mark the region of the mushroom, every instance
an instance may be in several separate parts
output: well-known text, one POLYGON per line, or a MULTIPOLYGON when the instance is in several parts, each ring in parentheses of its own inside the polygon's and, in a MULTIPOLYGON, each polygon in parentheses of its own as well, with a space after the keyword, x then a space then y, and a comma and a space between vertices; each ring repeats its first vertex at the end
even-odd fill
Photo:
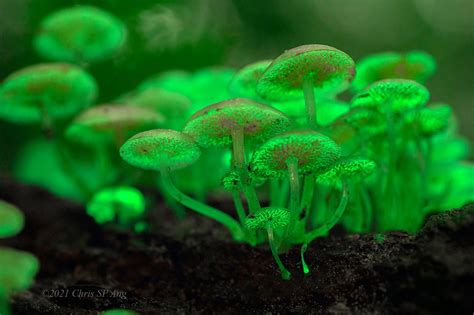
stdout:
POLYGON ((34 39, 34 46, 37 52, 43 57, 49 60, 56 61, 65 61, 77 63, 91 62, 101 60, 111 56, 119 50, 125 41, 126 30, 124 24, 117 18, 110 13, 96 7, 75 5, 76 6, 59 10, 46 17, 41 23, 37 34, 34 39))
POLYGON ((420 135, 426 137, 430 137, 443 131, 447 129, 452 115, 452 111, 450 106, 445 104, 434 104, 426 108, 422 108, 419 112, 412 112, 405 115, 403 123, 407 133, 409 133, 414 131, 420 135))
POLYGON ((86 72, 77 66, 61 63, 51 63, 49 64, 40 64, 27 67, 8 76, 0 87, 0 117, 16 123, 23 123, 42 122, 43 129, 47 131, 51 129, 53 120, 70 117, 80 110, 89 106, 95 98, 97 94, 97 85, 94 79, 86 72))
POLYGON ((253 214, 249 215, 245 223, 245 228, 248 230, 256 232, 256 231, 263 230, 267 232, 268 240, 272 254, 281 272, 282 279, 287 280, 291 278, 291 274, 285 267, 281 261, 278 254, 279 248, 278 244, 283 236, 290 222, 290 213, 286 208, 278 207, 267 207, 260 209, 253 214))
POLYGON ((260 79, 268 66, 272 63, 272 60, 261 60, 248 65, 239 70, 234 76, 231 81, 229 85, 229 89, 230 93, 233 97, 243 97, 259 101, 261 100, 261 97, 257 94, 256 89, 257 84, 260 79))
POLYGON ((232 145, 233 158, 232 160, 233 168, 242 176, 241 183, 249 202, 250 213, 253 213, 260 207, 253 188, 248 184, 249 180, 247 172, 245 157, 245 141, 256 143, 262 142, 270 138, 287 130, 290 126, 290 121, 286 115, 279 111, 273 108, 248 99, 239 98, 224 101, 208 106, 197 112, 190 118, 183 128, 183 132, 189 135, 201 146, 206 148, 211 147, 224 147, 232 145))
POLYGON ((135 133, 159 126, 166 120, 161 114, 149 108, 125 105, 108 104, 104 104, 86 110, 79 114, 71 123, 66 131, 66 135, 69 139, 86 144, 98 143, 93 141, 98 139, 100 144, 112 140, 120 147, 131 132, 135 133))
POLYGON ((23 228, 24 226, 24 216, 22 212, 18 208, 11 204, 4 201, 0 200, 0 238, 5 238, 17 235, 23 228))
POLYGON ((87 204, 86 208, 89 215, 93 217, 98 224, 103 224, 117 220, 120 225, 126 227, 135 224, 143 215, 146 208, 144 195, 137 189, 129 186, 116 186, 114 187, 108 187, 101 190, 96 193, 87 204))
POLYGON ((291 238, 298 239, 304 231, 298 230, 292 235, 296 223, 302 212, 299 202, 300 187, 299 182, 299 174, 306 175, 319 174, 323 172, 340 158, 340 148, 332 139, 320 133, 310 130, 300 130, 298 131, 292 131, 275 137, 269 140, 254 152, 250 165, 250 170, 259 176, 267 178, 280 178, 288 174, 290 185, 290 207, 291 219, 289 224, 287 233, 291 238))
POLYGON ((351 57, 345 53, 332 47, 323 45, 304 45, 286 51, 271 63, 259 81, 257 87, 257 93, 266 99, 278 101, 288 100, 302 97, 304 94, 307 116, 308 128, 317 128, 317 123, 315 97, 315 93, 324 95, 335 94, 343 90, 348 87, 354 76, 355 72, 355 64, 351 57))
POLYGON ((172 130, 156 129, 140 133, 127 140, 120 149, 120 155, 125 161, 134 166, 147 170, 159 171, 161 175, 162 186, 169 195, 185 206, 203 215, 211 218, 221 223, 228 228, 235 240, 242 241, 244 237, 242 229, 238 222, 230 216, 221 211, 207 205, 196 200, 181 192, 174 184, 170 174, 172 170, 183 168, 192 164, 198 159, 201 153, 199 148, 189 136, 183 133, 172 130))
POLYGON ((178 93, 168 91, 160 88, 152 87, 147 87, 149 88, 140 89, 130 93, 117 100, 117 103, 128 105, 148 108, 152 109, 165 117, 166 121, 165 122, 166 127, 173 128, 181 128, 184 122, 183 119, 186 115, 191 105, 191 101, 185 96, 178 93))
POLYGON ((100 315, 137 315, 139 314, 135 312, 130 310, 122 309, 109 309, 111 310, 107 310, 100 313, 100 315))
POLYGON ((2 314, 9 314, 8 300, 10 296, 21 291, 27 290, 31 286, 36 275, 39 269, 39 262, 37 258, 30 253, 9 248, 4 247, 0 247, 0 309, 2 310, 2 314))
POLYGON ((356 66, 357 74, 352 83, 353 90, 360 91, 371 84, 379 80, 395 78, 408 79, 424 84, 429 77, 433 75, 436 69, 436 62, 432 56, 425 52, 421 51, 411 51, 407 53, 388 52, 371 55, 359 61, 356 66))

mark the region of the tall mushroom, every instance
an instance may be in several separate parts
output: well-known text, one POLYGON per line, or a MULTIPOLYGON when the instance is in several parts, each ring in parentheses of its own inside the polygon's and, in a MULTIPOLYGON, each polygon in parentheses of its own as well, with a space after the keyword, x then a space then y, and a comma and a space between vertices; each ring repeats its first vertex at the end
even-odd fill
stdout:
POLYGON ((322 45, 304 45, 286 51, 272 62, 259 81, 257 87, 257 93, 266 99, 278 101, 300 98, 304 95, 307 115, 308 128, 317 128, 317 123, 315 97, 315 93, 328 95, 337 93, 348 87, 355 74, 355 64, 351 57, 345 53, 333 47, 322 45))
POLYGON ((241 184, 249 203, 250 213, 254 212, 260 207, 254 191, 250 184, 246 165, 245 142, 260 143, 287 130, 290 126, 290 121, 286 115, 279 111, 273 108, 248 99, 239 98, 224 101, 208 106, 197 112, 190 118, 184 127, 183 132, 189 135, 201 146, 205 148, 214 147, 226 147, 232 145, 233 158, 232 161, 233 168, 238 172, 241 178, 241 184))
POLYGON ((195 143, 192 138, 185 134, 174 130, 155 129, 140 133, 127 140, 120 149, 120 154, 123 159, 132 165, 144 169, 158 171, 161 173, 161 179, 162 185, 169 195, 185 206, 203 215, 211 218, 219 222, 228 228, 235 240, 241 241, 245 238, 242 229, 238 222, 230 216, 221 211, 209 206, 194 199, 180 191, 174 184, 171 177, 171 171, 191 165, 198 159, 201 153, 199 148, 195 143))
POLYGON ((251 172, 266 178, 280 178, 287 175, 290 182, 290 208, 291 217, 286 235, 293 239, 300 239, 305 230, 300 230, 294 231, 295 226, 303 211, 300 207, 300 192, 299 175, 308 175, 319 174, 323 172, 340 158, 340 148, 332 139, 320 133, 310 130, 303 130, 299 131, 292 131, 275 137, 269 140, 254 152, 250 165, 251 172))

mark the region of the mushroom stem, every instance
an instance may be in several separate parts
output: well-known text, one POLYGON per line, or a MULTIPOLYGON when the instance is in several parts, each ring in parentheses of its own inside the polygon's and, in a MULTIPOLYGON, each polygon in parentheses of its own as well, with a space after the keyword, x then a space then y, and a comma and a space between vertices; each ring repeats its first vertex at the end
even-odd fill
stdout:
POLYGON ((306 75, 303 80, 303 84, 302 85, 304 94, 307 117, 308 128, 315 129, 318 127, 317 120, 316 106, 315 101, 314 88, 312 79, 310 75, 306 75))
POLYGON ((54 137, 53 123, 51 117, 48 112, 46 107, 44 104, 44 102, 40 102, 41 116, 41 128, 43 133, 47 139, 50 139, 54 137))
POLYGON ((244 131, 242 127, 232 128, 231 133, 233 149, 233 165, 239 174, 241 186, 248 203, 249 213, 254 213, 260 208, 260 204, 256 193, 254 188, 249 183, 249 176, 245 161, 245 152, 244 135, 244 131))
POLYGON ((278 254, 278 248, 276 244, 274 236, 274 232, 270 222, 268 223, 267 224, 267 232, 269 243, 270 248, 273 256, 281 272, 282 279, 286 280, 290 279, 291 275, 291 274, 285 267, 280 259, 279 255, 278 254))
POLYGON ((309 215, 311 207, 313 203, 315 180, 315 179, 313 175, 307 175, 304 179, 304 183, 302 196, 300 208, 300 216, 303 216, 302 220, 304 221, 303 227, 307 226, 306 225, 307 219, 309 215))
POLYGON ((246 216, 245 210, 243 206, 241 198, 239 193, 237 190, 233 190, 232 193, 234 204, 239 220, 243 226, 245 224, 246 216))
POLYGON ((228 228, 231 233, 232 237, 237 241, 243 241, 245 238, 244 233, 239 223, 235 219, 219 210, 209 206, 194 199, 180 191, 174 184, 171 178, 170 169, 166 167, 161 167, 161 176, 163 187, 169 194, 179 202, 185 206, 198 213, 211 218, 219 222, 228 228))
POLYGON ((339 221, 343 214, 346 208, 349 199, 349 195, 348 186, 346 180, 342 178, 342 193, 339 205, 335 212, 333 213, 332 217, 328 220, 321 226, 306 234, 306 242, 304 243, 309 243, 318 237, 324 235, 339 221))
POLYGON ((362 207, 364 210, 364 223, 363 230, 367 232, 372 230, 373 228, 373 214, 372 203, 370 199, 370 197, 367 191, 362 182, 360 182, 358 186, 359 186, 359 192, 361 199, 362 207))
POLYGON ((298 219, 300 213, 299 209, 300 203, 299 205, 300 195, 300 187, 298 169, 298 158, 288 158, 286 161, 287 167, 288 167, 290 187, 290 204, 289 208, 290 212, 290 221, 286 232, 286 236, 291 235, 294 228, 295 224, 298 219))
POLYGON ((307 249, 308 244, 306 243, 304 243, 301 248, 300 250, 300 254, 301 258, 302 266, 304 274, 309 274, 310 272, 309 266, 307 264, 305 260, 304 255, 307 249))

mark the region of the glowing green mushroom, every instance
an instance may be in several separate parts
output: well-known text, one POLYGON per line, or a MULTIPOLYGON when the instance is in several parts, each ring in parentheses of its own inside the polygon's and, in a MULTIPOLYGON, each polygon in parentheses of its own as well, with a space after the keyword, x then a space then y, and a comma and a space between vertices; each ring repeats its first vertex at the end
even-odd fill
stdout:
POLYGON ((90 6, 74 6, 74 7, 63 9, 55 12, 45 18, 41 23, 37 34, 34 40, 34 47, 40 55, 49 60, 58 61, 66 61, 80 63, 97 61, 111 56, 117 52, 124 43, 126 32, 124 24, 117 18, 108 12, 98 8, 90 6))
POLYGON ((355 96, 352 101, 352 107, 371 107, 385 113, 390 112, 395 113, 404 112, 424 106, 427 102, 429 98, 429 91, 422 85, 412 80, 398 79, 388 79, 384 80, 378 81, 371 85, 364 91, 355 96))
POLYGON ((140 133, 126 141, 120 150, 120 154, 123 159, 132 165, 143 169, 150 170, 160 171, 161 175, 162 185, 168 194, 187 207, 203 215, 211 218, 221 223, 229 229, 234 239, 241 241, 243 238, 243 232, 241 227, 237 221, 225 213, 200 202, 188 196, 180 191, 173 183, 170 172, 173 170, 183 168, 192 164, 198 159, 201 153, 199 148, 192 138, 185 134, 177 131, 171 130, 156 129, 140 133))
POLYGON ((160 88, 153 87, 149 87, 144 89, 135 91, 126 95, 118 100, 117 103, 134 106, 150 108, 162 115, 166 118, 165 125, 171 128, 181 128, 185 117, 191 105, 191 101, 185 96, 178 93, 168 91, 160 88))
POLYGON ((452 115, 452 111, 450 105, 441 104, 437 104, 429 107, 423 108, 418 112, 412 113, 407 114, 404 118, 404 123, 406 128, 409 129, 408 132, 414 130, 423 136, 428 137, 432 136, 443 131, 447 129, 452 115))
POLYGON ((39 262, 37 258, 31 254, 26 252, 4 247, 0 247, 0 309, 3 314, 10 314, 10 309, 8 303, 10 296, 17 293, 28 289, 32 284, 39 269, 39 262))
POLYGON ((223 147, 232 145, 233 159, 233 168, 237 170, 244 179, 242 180, 244 192, 249 200, 249 206, 252 212, 256 211, 259 207, 257 198, 253 192, 251 192, 252 188, 247 185, 247 178, 245 155, 245 141, 256 143, 262 142, 270 138, 287 130, 290 126, 290 121, 286 115, 279 111, 273 108, 248 99, 239 98, 224 101, 208 106, 197 112, 190 118, 184 127, 183 132, 191 136, 201 147, 223 147))
POLYGON ((280 270, 283 279, 287 280, 291 277, 291 273, 285 268, 278 255, 278 244, 283 236, 290 222, 290 213, 287 209, 279 207, 268 207, 266 208, 262 208, 253 214, 249 215, 245 223, 245 227, 247 230, 254 231, 263 230, 267 232, 268 239, 272 254, 280 270))
POLYGON ((424 84, 429 77, 433 75, 436 69, 436 62, 432 56, 425 52, 421 51, 412 51, 407 53, 388 52, 371 55, 363 59, 357 63, 357 74, 352 84, 355 91, 359 91, 373 83, 380 80, 394 78, 407 79, 416 81, 420 83, 424 84))
POLYGON ((262 76, 268 66, 271 64, 272 60, 262 60, 248 65, 239 70, 234 76, 232 80, 229 85, 229 91, 233 97, 244 97, 249 98, 255 100, 260 100, 261 98, 256 91, 256 87, 258 82, 262 76))
POLYGON ((348 87, 354 76, 355 72, 355 64, 351 57, 345 53, 332 47, 323 45, 304 45, 286 51, 271 63, 259 81, 257 87, 257 93, 266 99, 280 101, 304 97, 306 106, 308 123, 308 128, 315 128, 317 125, 315 98, 315 93, 325 95, 338 93, 348 87))
MULTIPOLYGON (((340 158, 341 149, 332 139, 320 133, 309 130, 304 130, 300 131, 292 131, 275 137, 269 140, 254 152, 250 165, 250 170, 257 175, 266 178, 279 178, 288 175, 290 183, 290 206, 291 220, 288 229, 288 234, 291 235, 295 225, 303 210, 300 206, 299 199, 300 190, 299 175, 316 175, 323 172, 340 158)), ((296 232, 300 234, 301 230, 296 232)))
POLYGON ((103 143, 113 138, 117 144, 121 145, 129 135, 141 131, 151 128, 155 128, 161 125, 166 119, 161 114, 149 108, 125 105, 103 104, 86 110, 77 116, 66 130, 66 136, 70 139, 87 144, 95 143, 94 140, 103 143))
POLYGON ((23 229, 24 225, 24 216, 22 212, 17 208, 11 204, 4 201, 0 200, 0 238, 4 238, 13 236, 19 233, 23 229))
POLYGON ((137 222, 143 215, 146 209, 145 199, 142 193, 135 188, 127 186, 118 186, 114 187, 108 187, 97 192, 87 204, 87 213, 94 218, 97 223, 100 224, 117 221, 122 226, 129 226, 137 222))
POLYGON ((94 79, 86 72, 80 68, 73 65, 61 63, 52 63, 50 64, 42 64, 30 66, 16 72, 7 77, 0 87, 0 117, 16 123, 21 123, 42 122, 43 127, 46 129, 51 128, 52 120, 69 117, 90 105, 97 95, 97 85, 94 79))
POLYGON ((112 310, 107 310, 100 313, 100 315, 137 315, 139 314, 135 312, 130 310, 122 309, 110 309, 112 310))

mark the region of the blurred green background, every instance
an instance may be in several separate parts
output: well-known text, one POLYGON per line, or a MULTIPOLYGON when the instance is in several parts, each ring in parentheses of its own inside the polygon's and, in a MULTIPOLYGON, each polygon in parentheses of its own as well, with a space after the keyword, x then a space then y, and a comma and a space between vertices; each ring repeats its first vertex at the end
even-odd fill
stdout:
POLYGON ((183 0, 179 1, 121 0, 74 1, 58 0, 0 0, 0 81, 16 69, 42 61, 32 48, 32 41, 38 22, 48 14, 57 9, 77 4, 90 4, 104 8, 123 20, 128 28, 127 44, 113 59, 92 65, 89 69, 100 83, 100 101, 106 101, 134 88, 140 81, 162 70, 175 68, 192 70, 209 65, 224 65, 239 67, 256 60, 275 57, 286 49, 306 43, 320 43, 336 47, 350 54, 356 61, 368 54, 385 51, 405 51, 415 49, 425 50, 435 57, 439 66, 438 72, 427 84, 432 94, 432 100, 451 104, 460 120, 461 132, 474 142, 473 103, 474 0, 293 0, 183 0))

